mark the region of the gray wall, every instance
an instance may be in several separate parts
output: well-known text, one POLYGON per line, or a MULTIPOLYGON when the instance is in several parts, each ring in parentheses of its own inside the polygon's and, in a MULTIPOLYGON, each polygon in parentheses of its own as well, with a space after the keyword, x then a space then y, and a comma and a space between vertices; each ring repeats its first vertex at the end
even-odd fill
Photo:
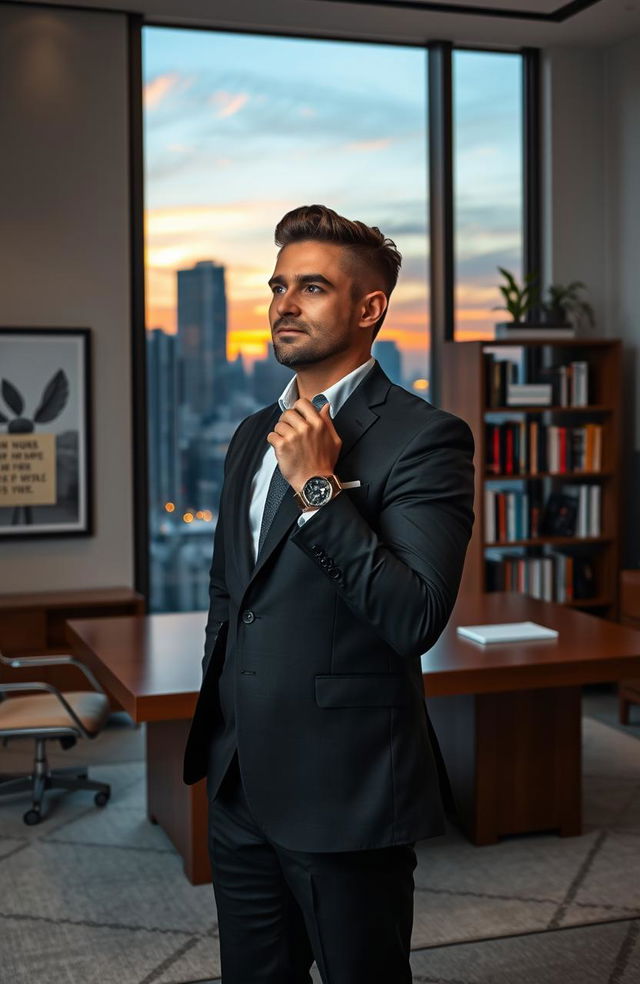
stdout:
POLYGON ((0 593, 133 584, 130 374, 130 305, 127 98, 127 37, 125 16, 0 5, 0 132, 3 138, 0 159, 0 323, 7 326, 88 326, 93 330, 94 358, 93 413, 94 417, 95 536, 25 541, 0 540, 0 593))
POLYGON ((545 262, 544 281, 565 283, 579 279, 588 286, 590 299, 596 314, 595 334, 604 334, 608 323, 606 274, 604 165, 605 153, 603 137, 603 87, 604 55, 600 49, 584 50, 566 47, 548 48, 543 55, 543 102, 544 110, 543 149, 544 248, 545 262))
POLYGON ((622 565, 640 568, 640 401, 638 394, 640 366, 640 141, 640 35, 620 43, 599 49, 549 48, 544 53, 543 84, 545 111, 544 158, 546 281, 582 280, 588 285, 596 316, 596 334, 624 340, 624 480, 622 565))
POLYGON ((625 354, 625 422, 626 470, 625 537, 623 559, 625 566, 640 568, 640 397, 638 393, 640 386, 640 35, 610 47, 606 52, 604 95, 606 109, 604 136, 606 155, 607 222, 608 288, 610 317, 608 333, 623 339, 625 354))

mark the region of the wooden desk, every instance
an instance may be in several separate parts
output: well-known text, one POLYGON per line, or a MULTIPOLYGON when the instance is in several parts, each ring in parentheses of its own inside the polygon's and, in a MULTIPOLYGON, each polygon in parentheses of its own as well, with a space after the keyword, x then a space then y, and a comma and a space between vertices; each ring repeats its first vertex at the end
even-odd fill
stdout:
POLYGON ((185 873, 192 884, 201 884, 211 880, 207 843, 207 805, 205 780, 188 787, 183 782, 183 753, 202 678, 201 662, 207 612, 197 612, 70 621, 67 626, 67 638, 73 649, 136 722, 146 722, 147 806, 149 819, 163 828, 183 858, 185 873))
MULTIPOLYGON (((620 622, 640 630, 640 570, 624 570, 620 572, 620 593, 619 616, 620 622)), ((622 680, 619 689, 619 718, 621 724, 629 725, 629 713, 631 704, 640 704, 640 678, 622 680)))
MULTIPOLYGON (((66 652, 68 643, 65 635, 67 619, 144 614, 146 601, 142 595, 127 587, 109 587, 96 589, 81 589, 26 593, 12 593, 0 595, 0 648, 5 656, 49 655, 66 652)), ((80 690, 91 689, 89 682, 74 667, 62 666, 15 670, 0 665, 0 682, 44 681, 64 690, 80 690)), ((110 691, 109 696, 115 701, 110 691)))
POLYGON ((581 690, 582 684, 617 681, 640 671, 640 632, 561 605, 539 601, 514 592, 459 597, 448 626, 438 642, 422 659, 427 706, 440 743, 465 832, 476 845, 494 843, 502 835, 555 829, 562 835, 581 834, 581 690), (531 620, 558 630, 558 640, 482 646, 456 636, 456 625, 531 620))
MULTIPOLYGON (((581 742, 580 687, 585 682, 614 681, 640 672, 640 632, 568 608, 514 594, 494 594, 460 598, 449 625, 436 645, 422 660, 429 712, 439 738, 466 832, 475 844, 491 843, 506 833, 553 829, 565 835, 581 832, 581 742), (560 630, 557 641, 482 647, 456 637, 456 624, 533 620, 560 630)), ((182 756, 200 685, 205 612, 71 621, 67 632, 73 647, 136 721, 147 721, 148 815, 162 826, 184 859, 185 871, 191 882, 198 885, 211 879, 207 850, 207 801, 204 781, 187 788, 182 781, 182 756)))

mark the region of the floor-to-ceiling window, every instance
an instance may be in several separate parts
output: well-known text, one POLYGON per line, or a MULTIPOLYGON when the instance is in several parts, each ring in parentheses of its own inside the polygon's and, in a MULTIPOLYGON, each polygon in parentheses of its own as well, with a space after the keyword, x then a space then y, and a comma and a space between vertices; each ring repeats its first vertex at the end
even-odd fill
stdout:
POLYGON ((494 338, 494 323, 510 319, 506 313, 492 308, 503 303, 497 285, 503 281, 497 267, 508 269, 519 281, 523 272, 523 177, 522 58, 521 54, 471 50, 454 50, 452 70, 453 110, 455 313, 454 336, 456 341, 494 338))
POLYGON ((267 283, 275 262, 274 227, 285 212, 299 204, 323 203, 348 216, 377 226, 395 241, 403 256, 402 272, 373 353, 391 379, 427 399, 429 391, 427 101, 426 50, 419 48, 155 28, 143 30, 146 289, 151 610, 194 610, 207 607, 208 575, 226 448, 241 419, 277 398, 291 374, 274 359, 267 316, 270 294, 267 283))

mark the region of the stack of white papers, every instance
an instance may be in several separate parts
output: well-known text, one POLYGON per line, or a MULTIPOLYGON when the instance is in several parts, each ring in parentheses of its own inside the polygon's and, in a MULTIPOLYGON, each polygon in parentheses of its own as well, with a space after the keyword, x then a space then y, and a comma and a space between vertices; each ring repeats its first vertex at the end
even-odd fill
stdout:
POLYGON ((491 643, 554 639, 558 636, 558 632, 530 621, 524 622, 498 623, 457 627, 457 634, 463 637, 468 638, 483 645, 491 643))

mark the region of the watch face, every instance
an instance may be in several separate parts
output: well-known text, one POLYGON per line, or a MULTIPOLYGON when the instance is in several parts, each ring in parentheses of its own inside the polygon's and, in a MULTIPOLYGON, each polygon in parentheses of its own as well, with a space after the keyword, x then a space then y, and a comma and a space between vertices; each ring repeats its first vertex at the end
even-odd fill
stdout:
POLYGON ((304 495, 310 505, 321 505, 330 499, 332 491, 332 486, 327 478, 320 476, 314 476, 307 481, 303 488, 304 495))

